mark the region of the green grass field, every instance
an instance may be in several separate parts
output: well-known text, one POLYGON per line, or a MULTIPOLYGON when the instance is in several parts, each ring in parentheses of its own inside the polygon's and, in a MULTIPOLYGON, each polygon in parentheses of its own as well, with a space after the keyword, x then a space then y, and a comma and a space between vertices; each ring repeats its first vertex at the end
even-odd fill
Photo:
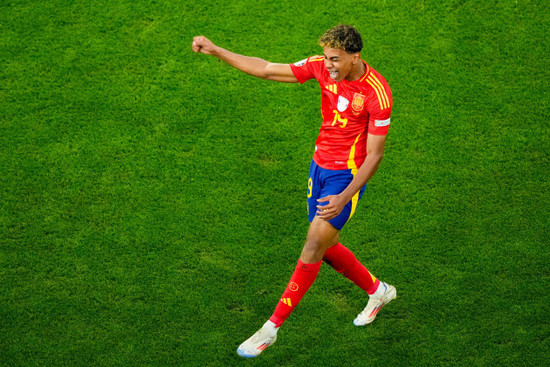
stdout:
POLYGON ((550 199, 549 56, 549 7, 545 1, 349 1, 103 1, 4 1, 0 8, 0 365, 176 366, 423 366, 428 365, 543 366, 550 357, 549 236, 550 199), (371 182, 357 212, 342 233, 341 239, 376 276, 397 286, 398 297, 370 326, 358 329, 351 322, 367 301, 363 292, 324 264, 313 287, 281 330, 276 344, 255 360, 243 360, 234 353, 238 345, 259 328, 271 314, 295 266, 308 227, 305 202, 308 169, 320 123, 320 90, 315 80, 302 85, 268 82, 240 73, 212 57, 192 53, 191 38, 200 34, 235 52, 279 62, 294 62, 322 52, 316 41, 325 30, 338 23, 354 24, 362 33, 365 46, 362 57, 386 77, 393 91, 394 105, 384 161, 371 182))

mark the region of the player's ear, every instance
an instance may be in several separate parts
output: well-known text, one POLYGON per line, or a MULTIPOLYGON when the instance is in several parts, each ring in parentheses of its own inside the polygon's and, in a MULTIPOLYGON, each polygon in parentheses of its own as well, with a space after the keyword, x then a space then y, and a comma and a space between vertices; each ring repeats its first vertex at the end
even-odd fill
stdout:
POLYGON ((361 58, 360 53, 358 52, 353 54, 353 64, 356 64, 360 62, 361 58))

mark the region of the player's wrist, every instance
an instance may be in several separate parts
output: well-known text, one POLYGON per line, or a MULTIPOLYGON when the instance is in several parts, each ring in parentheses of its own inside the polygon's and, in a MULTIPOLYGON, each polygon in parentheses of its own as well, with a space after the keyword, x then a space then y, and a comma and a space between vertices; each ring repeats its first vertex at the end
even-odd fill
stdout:
POLYGON ((349 188, 340 194, 340 195, 345 203, 346 203, 352 200, 352 199, 355 194, 356 193, 351 192, 351 189, 350 191, 349 188))
POLYGON ((220 58, 221 56, 221 47, 218 46, 214 44, 213 43, 212 48, 210 54, 215 57, 220 58))

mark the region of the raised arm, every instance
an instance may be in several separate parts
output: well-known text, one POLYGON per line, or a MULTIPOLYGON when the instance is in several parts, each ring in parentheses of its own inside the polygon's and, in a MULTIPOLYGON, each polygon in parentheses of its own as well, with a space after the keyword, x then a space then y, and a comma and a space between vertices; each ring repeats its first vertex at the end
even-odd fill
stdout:
POLYGON ((204 36, 198 36, 193 38, 192 48, 194 52, 201 53, 214 56, 234 67, 246 73, 262 79, 278 81, 281 82, 294 83, 298 82, 291 69, 290 65, 286 64, 272 63, 260 58, 254 57, 250 57, 233 53, 216 45, 204 36))

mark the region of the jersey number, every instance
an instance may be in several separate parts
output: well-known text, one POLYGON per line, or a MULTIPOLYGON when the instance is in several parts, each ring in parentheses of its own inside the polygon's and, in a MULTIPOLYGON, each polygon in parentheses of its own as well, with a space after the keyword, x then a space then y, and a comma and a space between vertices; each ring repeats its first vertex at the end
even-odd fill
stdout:
POLYGON ((334 126, 338 123, 340 123, 340 127, 343 128, 345 128, 347 124, 348 120, 347 118, 342 118, 337 110, 333 110, 334 114, 335 112, 334 119, 332 125, 333 126, 334 126))

